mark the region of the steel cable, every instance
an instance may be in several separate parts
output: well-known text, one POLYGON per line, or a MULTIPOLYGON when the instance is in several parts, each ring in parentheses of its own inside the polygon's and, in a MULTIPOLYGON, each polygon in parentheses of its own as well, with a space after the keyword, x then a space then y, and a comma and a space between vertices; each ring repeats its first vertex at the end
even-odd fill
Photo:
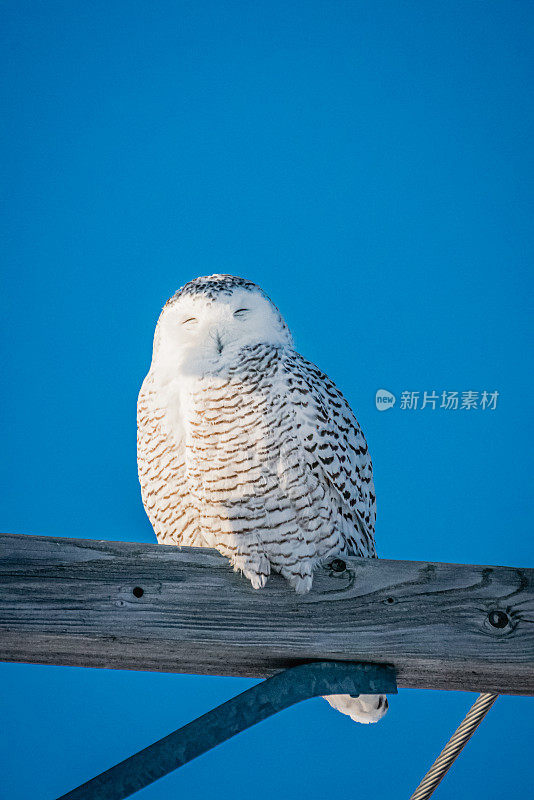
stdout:
POLYGON ((410 800, 427 800, 432 794, 469 740, 499 696, 492 693, 482 693, 477 699, 461 723, 411 796, 410 800))

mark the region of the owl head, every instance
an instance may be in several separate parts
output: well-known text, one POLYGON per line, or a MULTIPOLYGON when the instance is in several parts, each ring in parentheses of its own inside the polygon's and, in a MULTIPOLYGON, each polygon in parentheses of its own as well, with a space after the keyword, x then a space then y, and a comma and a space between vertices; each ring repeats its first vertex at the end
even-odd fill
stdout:
POLYGON ((292 337, 284 320, 278 310, 259 286, 245 279, 228 275, 217 274, 192 280, 175 293, 166 303, 159 318, 155 333, 153 362, 173 371, 202 372, 219 369, 236 361, 242 348, 262 343, 292 346, 292 337))

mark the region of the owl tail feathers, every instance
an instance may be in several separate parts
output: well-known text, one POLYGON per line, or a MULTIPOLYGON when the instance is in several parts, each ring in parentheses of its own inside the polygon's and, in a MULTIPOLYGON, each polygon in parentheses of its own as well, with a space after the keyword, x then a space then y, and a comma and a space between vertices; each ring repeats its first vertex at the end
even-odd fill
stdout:
POLYGON ((385 695, 381 695, 363 694, 355 698, 349 695, 336 694, 323 697, 333 708, 348 716, 353 720, 364 724, 375 723, 379 721, 386 713, 388 708, 388 702, 385 695))

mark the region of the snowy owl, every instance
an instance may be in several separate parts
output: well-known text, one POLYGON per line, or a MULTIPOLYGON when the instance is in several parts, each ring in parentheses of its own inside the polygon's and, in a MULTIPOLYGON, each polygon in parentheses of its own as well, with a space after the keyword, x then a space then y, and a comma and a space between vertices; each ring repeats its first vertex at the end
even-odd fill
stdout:
MULTIPOLYGON (((258 589, 264 586, 271 570, 282 574, 299 594, 311 590, 314 567, 335 555, 348 554, 375 557, 374 532, 376 512, 372 465, 365 439, 349 405, 335 384, 319 369, 296 352, 289 329, 277 308, 255 283, 235 276, 218 274, 191 280, 167 301, 155 329, 152 363, 140 391, 138 402, 138 467, 143 502, 159 543, 216 548, 258 589)), ((331 705, 359 722, 377 722, 387 711, 387 699, 380 695, 349 696, 333 695, 327 698, 331 705)))

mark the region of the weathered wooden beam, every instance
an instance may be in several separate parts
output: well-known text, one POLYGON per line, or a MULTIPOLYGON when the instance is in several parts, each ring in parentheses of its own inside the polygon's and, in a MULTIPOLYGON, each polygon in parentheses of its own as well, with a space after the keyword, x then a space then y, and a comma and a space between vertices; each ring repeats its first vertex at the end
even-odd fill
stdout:
POLYGON ((215 551, 144 544, 3 534, 0 538, 0 660, 32 663, 263 677, 287 667, 313 660, 345 660, 392 664, 398 669, 398 686, 534 694, 534 569, 349 558, 319 569, 311 593, 298 596, 279 575, 271 576, 265 589, 257 591, 215 551))

